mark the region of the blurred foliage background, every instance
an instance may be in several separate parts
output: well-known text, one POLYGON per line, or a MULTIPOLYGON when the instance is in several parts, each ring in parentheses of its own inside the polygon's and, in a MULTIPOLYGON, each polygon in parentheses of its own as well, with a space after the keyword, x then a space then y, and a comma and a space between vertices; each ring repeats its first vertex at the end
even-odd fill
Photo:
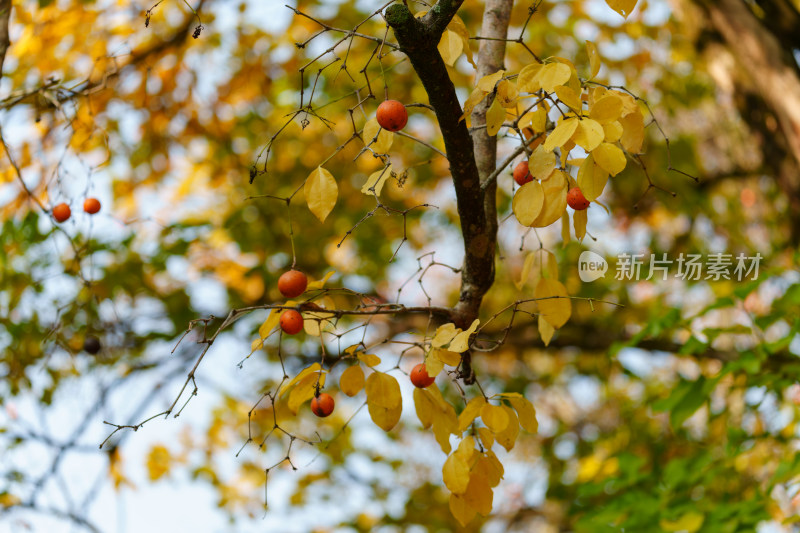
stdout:
MULTIPOLYGON (((388 181, 381 200, 399 210, 432 203, 403 217, 377 214, 346 234, 376 204, 360 187, 382 165, 355 140, 324 165, 339 181, 339 203, 323 225, 307 210, 301 193, 288 204, 265 196, 290 196, 314 168, 365 123, 385 97, 424 104, 428 99, 404 55, 359 38, 335 52, 346 61, 310 63, 302 78, 304 99, 314 110, 286 122, 300 102, 301 70, 342 35, 330 31, 299 47, 320 29, 318 22, 271 3, 203 0, 193 7, 171 0, 152 6, 111 1, 24 0, 13 3, 0 95, 0 122, 5 148, 0 169, 0 377, 0 530, 49 519, 89 530, 110 531, 125 513, 109 511, 127 494, 163 490, 176 516, 186 516, 197 501, 173 496, 182 487, 205 483, 232 530, 336 528, 350 531, 461 530, 449 512, 440 473, 443 456, 415 418, 408 394, 401 426, 386 435, 368 422, 358 399, 337 398, 337 413, 322 422, 304 413, 295 421, 297 434, 332 439, 328 446, 304 446, 283 434, 257 446, 272 427, 272 413, 259 399, 283 377, 276 338, 241 364, 266 314, 252 312, 219 337, 197 373, 198 394, 177 419, 155 419, 135 431, 119 431, 99 450, 114 424, 134 425, 169 406, 198 355, 197 327, 173 350, 193 319, 280 300, 276 278, 292 264, 291 221, 298 266, 316 280, 335 269, 328 286, 345 287, 383 301, 448 306, 457 298, 458 276, 439 262, 458 268, 463 256, 447 162, 429 147, 397 135, 391 150, 397 178, 388 181), (45 208, 66 201, 74 212, 68 223, 56 225, 45 208), (264 469, 291 452, 297 473, 286 463, 270 474, 264 522, 264 469), (79 208, 88 195, 102 200, 101 213, 90 218, 79 208), (81 350, 86 336, 98 336, 103 349, 94 357, 81 350), (285 123, 267 159, 263 150, 285 123)), ((774 531, 796 531, 800 462, 796 459, 800 361, 799 182, 798 54, 796 1, 643 1, 626 21, 598 1, 539 2, 522 40, 541 57, 562 56, 588 73, 585 39, 597 43, 605 64, 600 77, 645 98, 670 144, 651 122, 643 161, 656 189, 633 163, 612 181, 601 199, 610 209, 590 208, 587 240, 562 242, 560 224, 529 235, 509 216, 513 190, 510 169, 499 177, 500 237, 496 282, 484 303, 484 320, 532 288, 516 288, 527 253, 542 246, 555 254, 569 294, 617 302, 625 307, 574 302, 572 318, 545 349, 532 318, 519 314, 504 346, 473 360, 482 384, 493 392, 522 392, 537 406, 538 435, 524 435, 512 453, 499 452, 507 475, 495 494, 494 514, 465 528, 477 531, 753 531, 769 522, 774 531), (617 281, 610 275, 589 285, 578 278, 577 257, 587 247, 613 260, 618 253, 740 253, 764 256, 756 281, 617 281)), ((309 1, 291 5, 328 25, 381 38, 388 30, 380 16, 364 21, 381 3, 309 1)), ((289 376, 320 358, 317 342, 284 338, 281 349, 289 376)), ((412 107, 406 132, 441 150, 443 146, 432 113, 424 107, 412 107)), ((422 320, 375 319, 371 336, 397 339, 426 325, 422 320)), ((464 101, 475 84, 473 70, 463 55, 449 73, 464 101)), ((479 35, 483 3, 467 1, 458 13, 473 36, 479 35)), ((531 60, 524 47, 509 43, 505 68, 514 73, 531 60)), ((509 36, 518 36, 532 3, 516 2, 509 36)), ((375 353, 407 372, 416 361, 388 348, 375 353)), ((501 160, 519 141, 500 139, 501 160)), ((458 398, 450 383, 439 380, 446 398, 458 398)))

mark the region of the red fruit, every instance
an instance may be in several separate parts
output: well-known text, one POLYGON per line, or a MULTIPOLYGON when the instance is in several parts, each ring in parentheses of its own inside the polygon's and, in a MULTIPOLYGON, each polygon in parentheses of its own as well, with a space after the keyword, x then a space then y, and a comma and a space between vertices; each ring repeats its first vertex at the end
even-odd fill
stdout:
POLYGON ((408 116, 405 106, 401 102, 394 100, 386 100, 379 105, 377 110, 376 117, 378 123, 383 129, 394 132, 401 130, 407 124, 408 116))
POLYGON ((528 160, 525 160, 518 163, 514 169, 513 174, 514 179, 520 186, 531 181, 533 181, 533 177, 530 173, 528 160))
POLYGON ((322 393, 311 400, 311 409, 314 414, 319 417, 327 417, 334 411, 335 402, 332 396, 326 393, 322 393))
POLYGON ((308 281, 305 274, 296 270, 290 270, 281 275, 278 281, 278 288, 282 295, 287 298, 293 298, 302 294, 306 289, 308 281))
POLYGON ((55 220, 60 223, 64 222, 70 218, 71 214, 71 210, 69 206, 65 203, 60 203, 54 207, 52 211, 52 215, 55 220))
POLYGON ((83 210, 89 214, 94 214, 100 211, 101 205, 99 201, 95 198, 87 198, 84 202, 83 206, 83 210))
POLYGON ((581 190, 577 187, 574 187, 568 191, 567 198, 567 202, 569 206, 578 211, 587 209, 589 207, 590 203, 584 196, 581 190))
POLYGON ((424 363, 420 363, 413 368, 410 374, 410 378, 412 383, 418 388, 426 388, 432 384, 433 384, 435 380, 435 376, 433 377, 429 376, 425 367, 424 363))
POLYGON ((282 313, 280 317, 280 326, 283 331, 284 332, 290 335, 296 334, 303 330, 303 319, 301 314, 297 310, 290 309, 282 313))

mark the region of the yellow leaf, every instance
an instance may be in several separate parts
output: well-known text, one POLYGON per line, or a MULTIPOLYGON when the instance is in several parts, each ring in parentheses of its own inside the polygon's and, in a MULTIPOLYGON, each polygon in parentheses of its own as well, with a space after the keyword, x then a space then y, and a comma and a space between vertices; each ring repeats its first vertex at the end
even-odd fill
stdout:
POLYGON ((610 92, 594 101, 589 110, 589 116, 593 119, 602 124, 612 122, 619 119, 623 110, 623 101, 616 93, 610 92))
POLYGON ((461 361, 461 354, 453 351, 442 349, 435 348, 432 352, 435 352, 437 358, 443 362, 443 363, 454 367, 459 365, 461 361))
POLYGON ((634 154, 640 153, 644 139, 644 119, 642 113, 638 109, 633 112, 626 115, 618 121, 624 130, 620 138, 620 142, 627 151, 634 154))
POLYGON ((451 512, 458 522, 464 527, 476 516, 477 511, 473 506, 468 504, 466 500, 462 495, 458 495, 454 493, 451 493, 449 503, 449 505, 451 512))
POLYGON ((587 151, 592 151, 603 142, 604 136, 604 131, 601 124, 594 120, 585 118, 579 121, 578 127, 573 137, 574 142, 583 148, 587 151))
POLYGON ((570 240, 571 235, 569 227, 569 216, 567 211, 563 211, 561 218, 561 227, 562 247, 566 247, 570 240))
POLYGON ((529 254, 526 258, 523 268, 523 275, 521 279, 521 284, 532 278, 534 285, 535 286, 541 278, 557 278, 558 274, 558 267, 555 255, 551 252, 543 248, 539 249, 529 254), (526 273, 525 265, 529 265, 526 273))
POLYGON ((424 362, 425 366, 426 372, 430 377, 435 377, 440 373, 443 368, 444 364, 438 356, 438 349, 432 349, 427 355, 424 362))
POLYGON ((459 120, 463 120, 466 116, 467 120, 467 124, 469 127, 470 123, 469 116, 476 105, 482 101, 489 93, 478 88, 475 88, 465 102, 463 108, 463 113, 459 120))
POLYGON ((448 489, 455 494, 462 494, 466 491, 469 481, 469 467, 465 460, 458 453, 453 453, 448 457, 443 466, 443 480, 448 489))
POLYGON ((560 147, 567 143, 571 138, 578 127, 579 120, 574 117, 566 119, 562 119, 553 131, 548 136, 544 144, 544 149, 548 151, 553 151, 555 148, 560 147))
POLYGON ((373 354, 368 354, 361 352, 357 352, 357 356, 359 360, 369 367, 373 367, 378 365, 381 361, 379 357, 373 354))
POLYGON ((370 196, 374 195, 379 196, 387 179, 389 179, 392 173, 392 166, 388 164, 388 166, 370 175, 362 187, 361 191, 362 193, 370 196))
POLYGON ((303 379, 309 375, 317 373, 321 370, 322 366, 318 363, 314 363, 308 367, 304 369, 296 376, 292 379, 285 385, 281 389, 280 396, 283 396, 292 391, 294 386, 303 379))
MULTIPOLYGON (((304 330, 307 334, 319 337, 324 328, 332 329, 334 325, 332 320, 336 314, 322 311, 304 311, 302 314, 304 321, 304 330)), ((331 298, 326 296, 317 302, 326 309, 335 309, 335 304, 331 298)))
POLYGON ((314 215, 323 223, 335 206, 338 196, 338 186, 334 178, 330 172, 320 166, 311 173, 306 180, 304 187, 304 194, 309 208, 314 215))
POLYGON ((603 124, 603 127, 605 136, 604 138, 605 142, 614 143, 620 140, 623 133, 623 127, 619 121, 614 121, 609 123, 603 124))
POLYGON ((571 71, 570 67, 563 63, 559 62, 555 62, 544 65, 538 75, 539 83, 542 89, 548 92, 553 92, 557 86, 566 84, 569 80, 571 76, 571 71))
POLYGON ((473 475, 484 479, 488 487, 494 487, 498 485, 503 477, 504 469, 494 453, 489 450, 485 455, 481 455, 473 468, 473 475))
POLYGON ((364 372, 358 364, 347 368, 341 375, 339 385, 341 391, 348 396, 352 397, 359 393, 364 386, 365 381, 364 372))
POLYGON ((538 306, 541 314, 543 315, 547 322, 557 329, 563 326, 569 319, 571 315, 571 302, 569 298, 566 289, 562 283, 554 279, 541 279, 537 285, 534 294, 537 299, 538 306))
POLYGON ((467 60, 471 63, 473 67, 477 68, 473 58, 472 52, 470 48, 470 35, 462 19, 456 14, 446 28, 454 32, 462 39, 463 45, 463 50, 467 57, 467 60))
POLYGON ((587 218, 587 210, 578 210, 573 212, 573 223, 575 231, 576 238, 580 241, 582 241, 586 234, 587 218))
POLYGON ((704 522, 704 514, 695 511, 691 511, 682 516, 681 518, 675 521, 669 521, 665 519, 660 520, 659 524, 662 530, 670 532, 684 531, 689 533, 693 533, 699 530, 702 526, 704 522))
POLYGON ((512 202, 512 210, 520 224, 524 226, 531 226, 534 222, 541 212, 544 205, 544 190, 540 182, 534 180, 524 184, 514 195, 512 202))
POLYGON ((6 492, 0 494, 0 508, 7 508, 15 506, 20 504, 22 500, 17 496, 6 492))
POLYGON ((501 406, 492 405, 487 403, 481 407, 480 413, 482 421, 495 435, 507 428, 509 421, 508 416, 501 406))
POLYGON ((637 4, 637 0, 606 0, 606 2, 613 10, 617 12, 624 17, 627 18, 633 10, 637 4))
POLYGON ((450 351, 461 353, 467 351, 469 344, 469 338, 476 330, 480 321, 476 318, 472 323, 469 329, 457 334, 450 343, 449 348, 450 351))
POLYGON ((331 270, 326 273, 322 279, 309 282, 307 286, 307 291, 317 289, 322 289, 329 279, 335 274, 335 270, 331 270))
POLYGON ((508 80, 502 80, 497 84, 496 97, 504 108, 514 107, 516 105, 518 97, 518 91, 516 85, 512 82, 508 80))
POLYGON ((159 479, 169 471, 172 461, 170 453, 168 449, 162 445, 155 445, 150 451, 147 458, 147 464, 148 476, 151 481, 155 481, 159 479))
POLYGON ((381 407, 369 402, 368 399, 367 406, 371 418, 376 425, 385 431, 390 431, 399 421, 402 411, 402 407, 390 408, 381 407))
POLYGON ((496 97, 486 113, 486 128, 488 136, 495 136, 503 125, 506 117, 506 113, 505 109, 496 97))
POLYGON ((595 163, 602 169, 607 172, 612 176, 616 175, 624 169, 626 165, 626 160, 625 155, 620 148, 612 144, 603 142, 592 152, 595 163))
POLYGON ((543 315, 538 315, 538 330, 543 342, 545 346, 548 346, 554 334, 555 330, 552 325, 547 322, 543 315))
POLYGON ((552 173, 555 168, 556 160, 554 154, 550 151, 545 150, 543 146, 539 145, 533 152, 529 159, 529 171, 534 178, 540 180, 546 180, 552 173))
POLYGON ((461 331, 457 328, 456 328, 454 323, 448 323, 438 327, 431 342, 431 347, 438 348, 444 346, 450 343, 455 336, 461 331))
POLYGON ((518 90, 522 92, 533 93, 540 90, 541 86, 539 82, 539 75, 543 67, 543 65, 537 62, 536 63, 532 63, 524 67, 520 72, 517 78, 517 84, 518 90))
POLYGON ((532 403, 522 396, 518 398, 509 398, 509 401, 516 411, 519 418, 519 425, 529 433, 536 433, 538 429, 538 423, 536 417, 536 413, 532 403))
POLYGON ((464 42, 460 36, 453 31, 445 30, 442 35, 437 47, 440 54, 445 63, 450 66, 453 66, 463 50, 464 42))
POLYGON ((265 339, 270 333, 278 324, 280 319, 280 315, 281 311, 277 309, 272 309, 266 319, 259 328, 259 335, 261 339, 265 339))
POLYGON ((533 227, 545 227, 557 221, 565 211, 567 204, 567 195, 568 181, 566 175, 563 171, 555 171, 548 180, 543 183, 543 188, 545 197, 543 209, 533 224, 533 227))
POLYGON ((475 440, 470 434, 462 439, 454 453, 455 455, 459 455, 467 465, 470 470, 474 462, 473 459, 478 459, 475 455, 476 450, 475 447, 475 440))
POLYGON ((473 473, 470 477, 468 485, 464 495, 466 502, 480 514, 487 517, 491 512, 493 503, 493 492, 484 476, 479 473, 473 473))
POLYGON ((587 40, 586 45, 588 55, 591 69, 590 79, 592 79, 598 74, 601 67, 601 59, 596 45, 592 42, 587 40))
POLYGON ((456 433, 457 429, 457 420, 451 405, 449 409, 435 411, 433 426, 434 435, 442 450, 446 455, 451 451, 450 439, 450 435, 456 433))
POLYGON ((516 413, 510 408, 504 405, 500 407, 506 415, 508 422, 505 428, 499 432, 495 432, 495 436, 498 443, 508 451, 512 451, 519 433, 519 423, 516 413))
POLYGON ((375 152, 379 154, 387 153, 393 144, 393 132, 381 128, 376 119, 372 118, 365 124, 362 135, 365 146, 369 147, 375 152))
POLYGON ((521 118, 519 124, 520 128, 529 127, 536 133, 541 133, 545 132, 546 128, 547 112, 543 106, 538 106, 536 110, 525 113, 521 118))
POLYGON ((326 375, 323 371, 309 373, 300 380, 296 384, 289 394, 287 405, 292 414, 296 415, 301 405, 312 398, 316 391, 316 387, 318 383, 320 387, 324 386, 326 375))
POLYGON ((430 395, 427 389, 422 389, 414 387, 413 397, 415 404, 415 409, 418 417, 424 429, 430 428, 434 421, 435 413, 438 409, 430 395))
POLYGON ((477 84, 477 88, 485 92, 490 92, 494 91, 495 86, 500 79, 502 78, 505 71, 504 70, 500 70, 494 73, 483 77, 479 80, 477 84))
POLYGON ((380 372, 373 372, 366 380, 365 386, 368 404, 386 408, 393 409, 402 405, 402 399, 399 384, 393 376, 380 372))
POLYGON ((494 436, 492 432, 487 428, 482 427, 478 429, 478 434, 482 444, 485 449, 490 450, 494 442, 494 436))
POLYGON ((594 201, 601 195, 608 180, 608 173, 595 164, 593 155, 589 154, 580 167, 578 173, 577 182, 578 186, 586 199, 590 201, 594 201))
POLYGON ((465 408, 458 416, 458 429, 462 432, 468 428, 479 414, 484 405, 486 405, 486 399, 482 396, 477 396, 468 402, 465 408))
POLYGON ((580 94, 576 93, 572 88, 565 86, 559 86, 555 88, 555 92, 559 100, 580 115, 582 108, 582 104, 580 94))

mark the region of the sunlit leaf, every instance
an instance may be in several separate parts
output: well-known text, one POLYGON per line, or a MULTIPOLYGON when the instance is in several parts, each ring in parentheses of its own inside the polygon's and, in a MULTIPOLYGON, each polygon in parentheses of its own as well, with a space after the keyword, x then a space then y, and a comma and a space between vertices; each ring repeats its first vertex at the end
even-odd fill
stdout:
POLYGON ((562 146, 570 140, 578 127, 579 120, 574 117, 566 119, 562 119, 553 131, 548 136, 544 144, 544 149, 550 151, 562 146))
POLYGON ((452 339, 448 348, 451 351, 461 353, 465 352, 469 347, 469 338, 476 330, 479 324, 479 320, 475 319, 472 323, 469 329, 459 333, 452 339))
POLYGON ((447 65, 453 66, 463 50, 464 42, 460 36, 453 31, 445 30, 442 34, 441 38, 438 44, 438 50, 442 58, 447 65))
POLYGON ((492 432, 496 435, 507 427, 509 422, 508 416, 501 406, 497 406, 487 403, 481 407, 480 413, 481 419, 492 432))
POLYGON ((375 152, 379 154, 387 153, 393 144, 394 133, 385 129, 381 128, 376 119, 372 118, 366 122, 362 133, 364 144, 375 152))
POLYGON ((586 42, 586 46, 590 64, 591 71, 589 79, 593 79, 598 74, 601 67, 601 59, 597 47, 595 43, 587 40, 586 42))
POLYGON ((557 86, 566 84, 569 80, 572 73, 570 67, 563 63, 559 62, 555 62, 544 65, 538 75, 539 83, 542 89, 548 92, 553 92, 557 86))
POLYGON ((575 143, 583 148, 587 151, 592 151, 603 142, 605 134, 601 125, 593 119, 585 118, 579 121, 577 129, 572 139, 575 143))
POLYGON ((613 10, 617 12, 624 17, 627 18, 633 10, 637 4, 637 0, 606 0, 606 2, 613 10))
POLYGON ((363 371, 359 365, 355 365, 347 368, 341 375, 339 385, 341 391, 348 396, 354 396, 360 392, 364 388, 365 378, 363 371))
POLYGON ((540 214, 544 205, 544 190, 540 182, 536 180, 526 183, 515 192, 512 202, 512 211, 521 225, 526 226, 531 226, 540 214))
POLYGON ((566 289, 562 283, 554 279, 541 279, 537 285, 534 294, 537 299, 537 303, 541 313, 549 324, 557 329, 562 327, 568 320, 571 315, 571 303, 566 289))
POLYGON ((519 420, 519 425, 529 433, 536 433, 538 430, 538 422, 537 422, 535 409, 530 401, 523 397, 517 398, 510 398, 509 401, 517 413, 519 420))
POLYGON ((505 122, 506 115, 506 111, 499 100, 496 97, 486 113, 486 126, 487 134, 491 136, 495 136, 505 122))
POLYGON ((334 178, 330 172, 321 167, 317 167, 307 178, 304 187, 304 194, 309 208, 314 215, 323 223, 335 206, 338 196, 338 186, 334 178))
POLYGON ((529 159, 529 171, 534 178, 540 180, 546 180, 552 173, 555 168, 556 160, 555 155, 550 151, 545 150, 541 144, 532 153, 529 159))
POLYGON ((579 169, 577 180, 578 186, 586 199, 590 201, 596 200, 602 193, 608 180, 608 173, 595 164, 593 155, 589 153, 589 156, 584 160, 579 169))
POLYGON ((486 399, 482 396, 477 396, 468 402, 465 408, 458 416, 458 425, 459 431, 465 431, 480 413, 484 405, 486 405, 486 399))
POLYGON ((370 175, 362 187, 361 192, 368 195, 373 196, 371 195, 379 196, 386 181, 386 180, 390 178, 392 173, 392 166, 388 164, 388 166, 370 175))
POLYGON ((616 175, 624 169, 627 163, 625 155, 621 149, 615 145, 603 142, 596 149, 592 151, 592 155, 596 164, 602 169, 607 172, 612 176, 616 175))

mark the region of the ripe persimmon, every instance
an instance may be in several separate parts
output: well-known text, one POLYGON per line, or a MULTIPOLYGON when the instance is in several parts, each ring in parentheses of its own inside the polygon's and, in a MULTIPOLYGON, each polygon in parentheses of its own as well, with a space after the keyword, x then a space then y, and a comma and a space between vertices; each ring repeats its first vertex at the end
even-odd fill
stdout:
POLYGON ((321 393, 311 400, 311 409, 314 414, 319 417, 327 417, 334 411, 335 402, 332 396, 326 393, 321 393))
POLYGON ((282 295, 287 298, 293 298, 299 296, 306 290, 308 281, 307 277, 303 272, 296 270, 289 270, 281 275, 278 281, 278 288, 282 295))
POLYGON ((517 184, 521 186, 531 181, 534 179, 530 172, 529 168, 529 164, 528 160, 523 160, 516 165, 513 172, 513 177, 517 184))
POLYGON ((90 214, 94 214, 100 211, 101 205, 98 199, 91 197, 84 200, 83 209, 86 213, 90 214))
POLYGON ((575 210, 584 210, 589 207, 590 203, 584 196, 579 187, 574 187, 568 191, 567 198, 567 204, 575 210))
POLYGON ((303 330, 303 319, 301 314, 297 311, 292 309, 283 312, 280 317, 280 326, 283 331, 284 332, 290 335, 296 334, 303 330))
POLYGON ((401 102, 394 100, 386 100, 378 106, 376 114, 376 119, 378 123, 383 129, 394 132, 401 130, 407 124, 408 118, 407 110, 401 102))
POLYGON ((55 220, 60 223, 64 222, 70 218, 71 214, 71 210, 69 206, 65 203, 61 203, 52 208, 52 215, 55 220))
POLYGON ((432 384, 433 384, 435 380, 435 376, 433 377, 429 376, 424 363, 420 363, 415 366, 412 370, 410 374, 410 378, 413 385, 418 388, 426 388, 432 384))

